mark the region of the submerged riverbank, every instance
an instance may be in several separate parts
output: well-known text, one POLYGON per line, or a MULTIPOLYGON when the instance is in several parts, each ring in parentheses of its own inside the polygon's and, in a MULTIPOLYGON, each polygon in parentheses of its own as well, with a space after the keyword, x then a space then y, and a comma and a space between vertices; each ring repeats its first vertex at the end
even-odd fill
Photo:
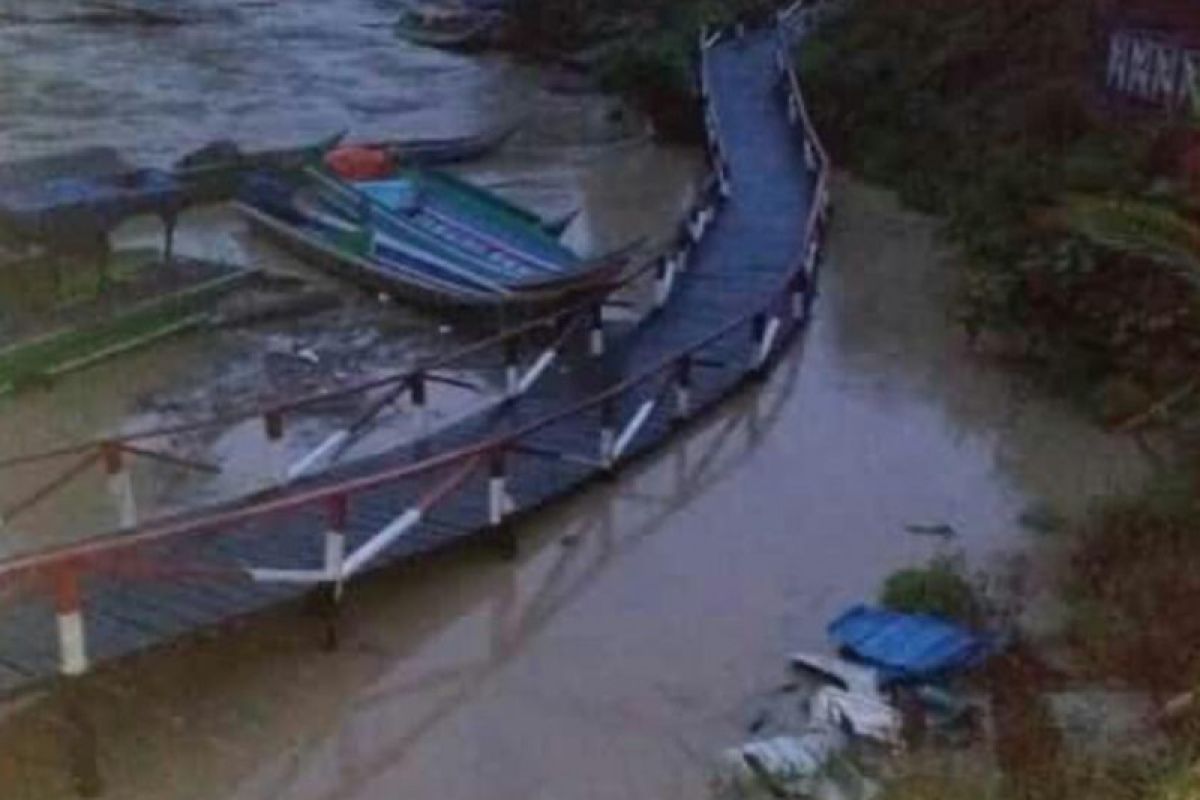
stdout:
MULTIPOLYGON (((578 211, 564 241, 583 255, 606 252, 643 238, 651 245, 675 226, 692 201, 703 163, 696 151, 652 143, 644 119, 607 94, 565 95, 544 87, 541 72, 499 56, 469 58, 407 45, 391 32, 395 11, 368 0, 340 2, 336 11, 196 0, 186 6, 236 9, 236 17, 151 32, 118 27, 0 25, 0 64, 57 90, 38 95, 9 86, 10 115, 0 127, 0 142, 14 159, 99 144, 116 144, 135 161, 161 166, 210 139, 232 138, 248 149, 306 142, 345 127, 360 139, 441 137, 516 124, 517 130, 500 150, 455 172, 551 218, 578 211), (96 63, 125 65, 100 85, 96 63), (88 125, 63 126, 60 120, 83 112, 90 114, 88 125), (182 108, 190 109, 186 132, 174 126, 182 108), (207 98, 203 110, 190 107, 199 91, 207 98)), ((301 292, 318 302, 273 319, 236 323, 244 291, 213 312, 222 322, 10 397, 0 397, 0 459, 117 432, 194 421, 395 373, 423 358, 450 353, 511 320, 497 314, 462 324, 378 299, 309 268, 249 233, 242 219, 225 207, 192 210, 181 217, 174 246, 181 255, 260 269, 271 286, 254 292, 290 302, 301 292)), ((142 460, 134 469, 145 514, 218 499, 269 479, 259 422, 249 421, 170 443, 199 461, 224 465, 227 473, 217 477, 142 460)), ((101 470, 95 468, 58 495, 10 521, 0 552, 11 553, 69 540, 116 523, 101 470)), ((460 375, 479 390, 440 387, 432 395, 431 425, 443 424, 500 396, 492 372, 460 375)), ((0 484, 0 509, 27 498, 70 464, 60 461, 6 473, 0 484)), ((298 458, 362 409, 346 403, 303 420, 292 456, 298 458)), ((158 220, 136 219, 116 230, 113 243, 123 251, 161 246, 158 220)), ((361 445, 360 454, 414 435, 412 414, 393 413, 361 445)))
MULTIPOLYGON (((1195 452, 1198 307, 1194 275, 1200 248, 1200 215, 1187 148, 1195 127, 1185 114, 1156 113, 1148 104, 1137 112, 1118 98, 1111 81, 1126 68, 1122 37, 1104 40, 1122 21, 1123 6, 1092 1, 906 5, 862 0, 796 55, 819 126, 839 161, 898 192, 906 203, 943 216, 943 235, 963 250, 954 311, 977 354, 1055 394, 1122 436, 1136 437, 1156 461, 1155 478, 1139 490, 1107 493, 1085 517, 1055 526, 1043 556, 1053 604, 1024 615, 1022 633, 1050 639, 1034 643, 1052 663, 1051 682, 1007 662, 1012 695, 1027 695, 1025 719, 1009 719, 1011 746, 1002 748, 1002 782, 991 787, 997 797, 1190 797, 1199 792, 1200 720, 1195 711, 1200 628, 1176 610, 1200 603, 1195 452), (1047 731, 1055 693, 1065 687, 1091 695, 1096 726, 1120 729, 1113 752, 1083 752, 1066 747, 1067 731, 1047 731), (1110 86, 1102 98, 1099 75, 1106 65, 1110 86)), ((942 763, 914 784, 913 797, 979 794, 985 789, 942 763)), ((1171 38, 1185 31, 1164 15, 1158 35, 1171 38)), ((1063 464, 1064 481, 1082 468, 1079 462, 1063 464)))
MULTIPOLYGON (((703 797, 712 753, 744 739, 757 705, 783 681, 786 652, 823 646, 825 622, 849 603, 873 597, 883 575, 949 549, 963 550, 972 566, 990 565, 1033 544, 1019 519, 1032 506, 1046 504, 1069 518, 1111 491, 1138 485, 1150 468, 1135 441, 1103 434, 1062 404, 1044 399, 1029 383, 974 359, 952 318, 953 254, 937 241, 935 221, 900 209, 890 195, 841 180, 826 281, 813 328, 763 389, 749 391, 612 487, 601 487, 526 525, 520 561, 501 564, 489 553, 457 553, 373 579, 353 593, 341 652, 319 653, 317 622, 287 609, 239 630, 204 637, 115 666, 90 678, 84 689, 98 726, 111 795, 126 798, 374 798, 406 794, 452 799, 575 796, 583 785, 594 798, 703 797), (945 522, 960 532, 949 544, 910 534, 904 526, 945 522)), ((20 798, 65 796, 68 782, 58 763, 55 722, 46 701, 37 701, 7 718, 0 733, 0 783, 20 798)))

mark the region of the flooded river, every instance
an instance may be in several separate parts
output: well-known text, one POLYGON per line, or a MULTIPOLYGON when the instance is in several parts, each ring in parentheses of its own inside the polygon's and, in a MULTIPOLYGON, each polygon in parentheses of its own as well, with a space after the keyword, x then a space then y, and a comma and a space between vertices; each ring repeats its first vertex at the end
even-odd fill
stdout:
MULTIPOLYGON (((136 162, 159 167, 216 138, 232 139, 246 149, 306 144, 344 129, 360 140, 457 136, 519 123, 518 132, 498 153, 460 169, 462 173, 549 217, 580 211, 564 239, 583 254, 599 253, 671 230, 689 204, 701 166, 697 153, 654 145, 646 123, 610 96, 553 94, 538 71, 501 56, 469 58, 408 45, 391 31, 400 4, 378 0, 296 3, 255 0, 186 0, 168 5, 171 12, 195 16, 195 22, 171 28, 54 23, 86 4, 65 0, 29 4, 7 0, 0 5, 0 160, 30 157, 93 145, 114 145, 136 162)), ((190 212, 182 218, 177 249, 182 253, 295 275, 341 297, 341 307, 324 313, 238 331, 189 335, 61 379, 51 388, 0 399, 0 459, 109 433, 192 420, 394 372, 425 356, 449 352, 476 336, 404 307, 388 306, 318 275, 251 236, 232 212, 219 208, 190 212)), ((166 443, 225 470, 216 478, 140 461, 135 476, 144 516, 239 492, 270 477, 259 421, 250 421, 189 442, 166 443)), ((23 514, 0 538, 0 553, 16 552, 110 528, 117 521, 99 469, 92 469, 54 499, 23 514)), ((72 464, 69 459, 0 475, 0 507, 17 502, 72 464)), ((435 421, 445 422, 495 399, 487 376, 476 376, 481 392, 434 390, 435 421)), ((296 459, 346 419, 335 414, 298 421, 288 437, 296 459)), ((354 456, 413 434, 412 420, 393 413, 354 456)), ((136 220, 116 232, 117 247, 155 246, 160 234, 157 224, 136 220)))
MULTIPOLYGON (((1033 503, 1074 514, 1098 496, 1139 482, 1149 468, 1139 448, 1125 439, 1105 435, 1018 379, 972 357, 949 317, 950 268, 929 220, 900 211, 885 194, 841 182, 829 265, 814 327, 763 388, 745 393, 640 468, 534 520, 523 529, 523 556, 511 564, 487 554, 457 554, 374 578, 351 591, 342 651, 319 653, 317 622, 289 609, 237 631, 124 663, 88 683, 112 797, 163 800, 381 800, 398 797, 468 800, 702 798, 713 752, 741 741, 770 693, 785 680, 785 655, 794 648, 822 649, 824 624, 849 603, 871 598, 888 570, 959 550, 977 567, 1032 544, 1018 519, 1033 503), (958 534, 949 541, 908 533, 910 524, 951 524, 958 534)), ((0 781, 8 798, 51 798, 66 794, 52 714, 37 702, 0 729, 0 781)))

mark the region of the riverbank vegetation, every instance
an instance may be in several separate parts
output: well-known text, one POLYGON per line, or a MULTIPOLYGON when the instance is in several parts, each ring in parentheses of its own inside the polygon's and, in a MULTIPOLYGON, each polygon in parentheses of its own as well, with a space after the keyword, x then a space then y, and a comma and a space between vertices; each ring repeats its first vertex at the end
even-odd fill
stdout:
POLYGON ((1093 0, 990 0, 974 3, 937 0, 915 4, 862 0, 798 52, 811 104, 836 159, 871 180, 894 187, 910 206, 945 216, 947 234, 966 251, 970 269, 964 277, 962 320, 981 350, 1037 366, 1054 385, 1086 403, 1109 422, 1119 423, 1164 398, 1185 394, 1200 366, 1200 313, 1194 284, 1200 269, 1200 198, 1186 187, 1179 158, 1184 131, 1165 119, 1117 118, 1096 101, 1098 55, 1093 0))
POLYGON ((724 26, 744 14, 768 14, 773 4, 761 0, 577 0, 568 3, 555 0, 516 0, 512 5, 512 43, 515 50, 591 71, 605 89, 628 97, 653 120, 660 136, 675 141, 698 141, 702 132, 697 101, 694 66, 697 38, 704 26, 724 26))
MULTIPOLYGON (((1200 189, 1181 167, 1186 130, 1170 119, 1115 115, 1098 102, 1097 4, 1088 0, 928 0, 918 3, 859 0, 796 53, 812 110, 836 161, 874 182, 894 188, 908 205, 943 217, 945 235, 965 254, 957 316, 976 352, 1030 369, 1106 423, 1124 431, 1162 421, 1184 464, 1192 460, 1187 435, 1200 392, 1200 189)), ((1191 609, 1200 608, 1200 469, 1177 466, 1144 493, 1112 500, 1047 536, 1064 615, 1057 635, 1067 645, 1048 678, 1021 655, 996 665, 992 697, 1025 698, 998 706, 995 753, 1003 780, 953 770, 953 759, 915 760, 887 793, 890 798, 1200 798, 1200 623, 1191 609), (1042 695, 1066 684, 1139 693, 1162 711, 1148 722, 1166 745, 1138 756, 1068 754, 1047 720, 1042 695)), ((947 604, 945 577, 929 571, 894 577, 886 591, 918 604, 947 604)))

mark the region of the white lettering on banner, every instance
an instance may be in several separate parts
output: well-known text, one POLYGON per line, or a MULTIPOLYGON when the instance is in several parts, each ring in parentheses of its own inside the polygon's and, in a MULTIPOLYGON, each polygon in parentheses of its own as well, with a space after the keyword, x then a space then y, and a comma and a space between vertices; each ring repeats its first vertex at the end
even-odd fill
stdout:
POLYGON ((1178 97, 1177 104, 1189 113, 1194 119, 1200 119, 1200 51, 1189 51, 1182 55, 1178 97))
POLYGON ((1107 75, 1107 86, 1111 89, 1118 91, 1125 91, 1128 72, 1130 38, 1121 32, 1116 32, 1111 35, 1107 75))
POLYGON ((1169 103, 1175 98, 1181 52, 1178 48, 1159 46, 1156 50, 1155 59, 1154 80, 1152 90, 1152 96, 1156 99, 1162 99, 1169 103))
POLYGON ((1149 95, 1151 72, 1152 44, 1144 39, 1135 39, 1132 44, 1130 55, 1130 64, 1127 91, 1144 99, 1148 99, 1149 95))
POLYGON ((1172 112, 1181 112, 1187 116, 1200 119, 1200 51, 1163 41, 1158 36, 1115 30, 1110 36, 1107 58, 1106 83, 1108 90, 1160 105, 1172 112))

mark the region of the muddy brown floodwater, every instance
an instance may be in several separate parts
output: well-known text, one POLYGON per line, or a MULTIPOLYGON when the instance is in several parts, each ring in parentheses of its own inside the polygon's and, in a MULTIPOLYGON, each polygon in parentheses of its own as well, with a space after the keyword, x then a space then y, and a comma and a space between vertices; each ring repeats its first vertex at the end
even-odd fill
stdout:
MULTIPOLYGON (((689 205, 703 165, 696 151, 655 145, 646 122, 609 95, 553 93, 539 72, 500 56, 468 58, 408 45, 391 32, 399 4, 374 0, 298 4, 249 0, 181 0, 171 10, 197 18, 194 24, 163 28, 46 23, 83 7, 74 0, 46 0, 33 9, 22 3, 0 0, 0 161, 91 145, 114 145, 140 164, 162 165, 215 138, 231 138, 247 149, 307 143, 346 128, 359 140, 455 136, 520 123, 516 135, 497 153, 458 171, 549 217, 580 211, 564 239, 585 255, 605 252, 643 238, 653 241, 673 229, 689 205)), ((373 299, 310 270, 254 237, 230 209, 189 211, 181 220, 177 251, 295 276, 341 298, 340 307, 319 314, 232 331, 191 334, 61 379, 50 389, 0 398, 0 458, 118 432, 191 421, 401 371, 419 358, 451 352, 488 331, 466 331, 401 306, 380 307, 373 299)), ((271 467, 259 422, 252 420, 183 441, 150 443, 223 468, 216 477, 138 459, 133 472, 143 518, 244 492, 270 480, 271 467)), ((12 522, 0 537, 0 554, 11 554, 113 528, 118 520, 98 468, 12 522)), ((462 376, 479 385, 477 393, 437 387, 431 394, 434 423, 446 423, 496 399, 494 374, 462 376)), ((339 412, 289 418, 288 454, 296 460, 357 412, 352 404, 339 412)), ((18 503, 72 464, 66 459, 0 474, 0 509, 18 503)), ((348 460, 394 444, 416 432, 411 415, 392 412, 344 458, 348 460)), ((155 247, 161 236, 157 221, 133 220, 115 233, 118 248, 155 247)))
MULTIPOLYGON (((784 657, 791 649, 823 647, 823 625, 848 603, 871 597, 885 572, 954 548, 978 566, 1031 546, 1017 519, 1034 502, 1073 515, 1095 497, 1142 481, 1149 467, 1135 443, 1101 433, 1017 379, 971 358, 946 309, 952 270, 928 220, 898 209, 889 195, 841 180, 830 260, 814 326, 764 387, 745 392, 636 469, 536 518, 523 531, 522 557, 510 564, 484 552, 455 553, 371 578, 350 593, 342 651, 319 653, 318 623, 294 609, 116 666, 87 682, 111 797, 127 799, 388 800, 398 797, 473 800, 703 798, 711 754, 742 739, 758 703, 784 680, 784 657), (912 522, 953 524, 959 536, 948 543, 904 531, 912 522)), ((9 798, 51 798, 67 792, 48 704, 37 701, 13 713, 0 736, 0 782, 9 798)))

